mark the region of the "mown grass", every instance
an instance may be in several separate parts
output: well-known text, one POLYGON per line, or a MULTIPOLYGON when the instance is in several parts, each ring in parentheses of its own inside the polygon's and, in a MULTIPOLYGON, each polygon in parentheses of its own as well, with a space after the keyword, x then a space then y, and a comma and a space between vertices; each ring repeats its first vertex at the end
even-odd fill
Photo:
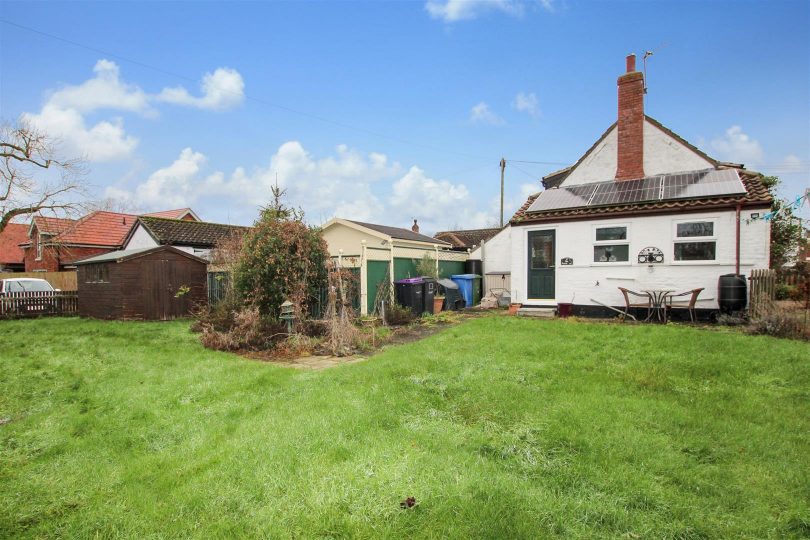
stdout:
POLYGON ((578 537, 673 538, 797 538, 810 536, 810 346, 806 343, 683 327, 631 326, 489 317, 469 321, 417 343, 391 348, 368 361, 317 372, 288 369, 202 349, 184 321, 170 324, 104 322, 64 319, 0 322, 0 419, 8 419, 0 428, 0 537, 62 537, 213 538, 236 537, 495 538, 578 537), (417 507, 401 510, 399 502, 412 495, 417 507))

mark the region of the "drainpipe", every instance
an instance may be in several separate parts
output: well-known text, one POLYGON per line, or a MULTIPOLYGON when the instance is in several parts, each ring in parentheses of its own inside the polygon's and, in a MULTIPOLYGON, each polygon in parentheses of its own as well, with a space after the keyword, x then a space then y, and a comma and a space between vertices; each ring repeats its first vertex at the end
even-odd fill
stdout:
POLYGON ((435 257, 435 270, 437 278, 438 280, 439 274, 439 247, 438 245, 434 245, 435 257))
POLYGON ((736 246, 735 267, 735 274, 739 276, 740 270, 740 241, 741 243, 740 234, 740 226, 741 208, 741 204, 738 203, 736 207, 736 241, 735 248, 736 246))

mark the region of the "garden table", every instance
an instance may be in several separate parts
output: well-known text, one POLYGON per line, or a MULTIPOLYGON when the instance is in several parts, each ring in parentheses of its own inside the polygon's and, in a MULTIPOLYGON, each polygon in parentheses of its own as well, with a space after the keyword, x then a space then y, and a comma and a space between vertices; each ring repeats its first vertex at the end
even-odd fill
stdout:
POLYGON ((666 300, 669 295, 675 292, 675 289, 642 289, 643 292, 649 295, 651 304, 650 313, 644 322, 649 322, 655 317, 658 322, 666 323, 667 316, 666 309, 666 300))

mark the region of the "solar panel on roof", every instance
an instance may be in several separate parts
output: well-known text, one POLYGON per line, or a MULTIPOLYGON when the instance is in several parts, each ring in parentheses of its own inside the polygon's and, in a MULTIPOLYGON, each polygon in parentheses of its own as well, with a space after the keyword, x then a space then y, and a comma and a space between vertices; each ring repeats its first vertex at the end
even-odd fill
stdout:
POLYGON ((747 193, 736 170, 731 169, 717 170, 699 171, 666 176, 664 186, 663 199, 699 198, 723 195, 742 194, 747 193))
POLYGON ((555 188, 543 191, 526 212, 536 212, 585 207, 640 203, 663 200, 712 197, 726 195, 741 195, 747 193, 736 169, 716 170, 708 170, 687 172, 626 181, 610 181, 555 188))
POLYGON ((544 191, 540 195, 532 204, 528 210, 530 212, 581 207, 586 206, 596 188, 595 184, 585 184, 566 188, 556 188, 544 191))

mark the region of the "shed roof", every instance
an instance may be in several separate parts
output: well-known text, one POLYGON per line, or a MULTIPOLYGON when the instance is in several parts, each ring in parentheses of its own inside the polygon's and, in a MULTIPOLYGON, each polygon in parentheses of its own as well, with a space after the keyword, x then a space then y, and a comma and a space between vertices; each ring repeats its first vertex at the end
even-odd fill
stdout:
POLYGON ((345 220, 350 222, 386 235, 394 239, 414 241, 436 244, 448 244, 448 242, 429 236, 414 232, 408 229, 388 226, 368 223, 351 220, 345 220))
POLYGON ((220 241, 226 239, 238 231, 246 232, 250 229, 247 227, 223 224, 142 216, 137 219, 157 243, 164 245, 181 245, 206 248, 212 248, 220 241))
POLYGON ((78 265, 111 262, 121 262, 125 260, 134 258, 154 252, 165 251, 173 252, 202 263, 207 264, 206 260, 176 248, 169 246, 159 246, 155 247, 136 248, 125 250, 118 250, 91 257, 74 262, 73 264, 78 265))

